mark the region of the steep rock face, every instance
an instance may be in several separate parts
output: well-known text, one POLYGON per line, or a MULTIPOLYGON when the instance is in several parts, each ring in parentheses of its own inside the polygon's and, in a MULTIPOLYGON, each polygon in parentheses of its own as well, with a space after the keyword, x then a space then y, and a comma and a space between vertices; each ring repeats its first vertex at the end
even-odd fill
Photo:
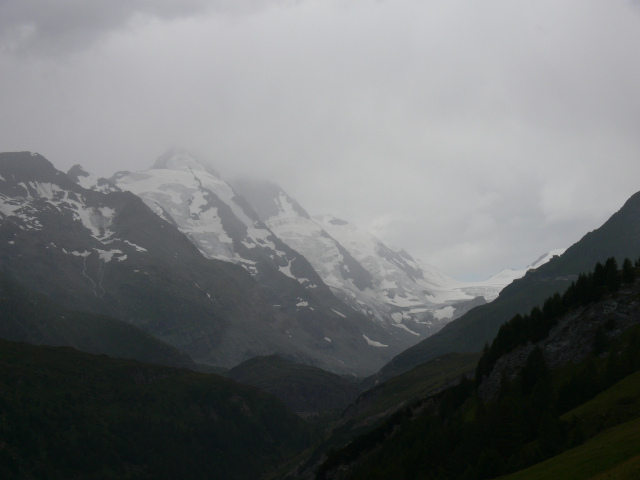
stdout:
POLYGON ((551 330, 546 338, 538 342, 519 346, 512 351, 499 357, 489 376, 485 376, 479 388, 479 395, 485 399, 492 398, 498 393, 503 376, 513 381, 525 365, 530 354, 536 347, 540 347, 547 365, 553 370, 567 363, 578 363, 593 352, 597 334, 601 334, 608 340, 618 337, 630 328, 640 323, 640 281, 636 281, 634 285, 625 286, 617 293, 609 296, 601 301, 572 311, 562 316, 551 330))

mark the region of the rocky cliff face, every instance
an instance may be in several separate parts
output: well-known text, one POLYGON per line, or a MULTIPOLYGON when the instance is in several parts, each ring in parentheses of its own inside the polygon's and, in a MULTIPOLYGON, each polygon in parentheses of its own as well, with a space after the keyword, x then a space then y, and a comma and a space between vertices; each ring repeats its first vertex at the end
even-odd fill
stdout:
POLYGON ((598 342, 610 340, 617 337, 634 325, 640 323, 640 279, 632 285, 623 286, 620 291, 598 302, 570 312, 562 316, 546 338, 539 342, 520 346, 499 358, 490 374, 484 378, 479 388, 479 395, 486 400, 492 398, 497 394, 503 377, 513 381, 525 365, 530 354, 537 347, 541 348, 547 365, 551 368, 556 368, 568 363, 578 363, 592 353, 598 342))

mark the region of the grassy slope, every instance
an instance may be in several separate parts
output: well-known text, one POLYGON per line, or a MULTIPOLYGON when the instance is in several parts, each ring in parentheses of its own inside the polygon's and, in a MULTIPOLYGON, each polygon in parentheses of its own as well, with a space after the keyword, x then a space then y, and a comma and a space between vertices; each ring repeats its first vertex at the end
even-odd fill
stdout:
MULTIPOLYGON (((401 408, 418 400, 426 397, 441 389, 453 380, 459 377, 473 372, 476 366, 479 354, 460 354, 454 353, 431 361, 419 366, 412 370, 377 386, 361 395, 356 402, 345 411, 342 418, 326 440, 305 454, 298 462, 311 465, 319 461, 321 455, 329 449, 342 447, 358 436, 373 430, 401 408)), ((289 470, 283 469, 280 475, 284 478, 284 472, 289 470)))
POLYGON ((603 430, 584 444, 522 471, 500 478, 504 480, 541 480, 551 479, 574 480, 634 480, 640 477, 640 372, 636 372, 619 382, 590 401, 565 414, 563 418, 567 420, 575 417, 583 421, 586 431, 603 430))
POLYGON ((617 478, 621 480, 634 480, 640 477, 640 419, 637 419, 607 430, 582 445, 525 470, 501 478, 501 480, 581 480, 617 478))
POLYGON ((480 355, 479 353, 451 353, 424 363, 405 373, 390 379, 362 394, 352 408, 355 421, 362 421, 368 418, 382 414, 386 412, 391 413, 406 404, 410 404, 429 395, 446 386, 452 381, 463 375, 473 374, 480 355))

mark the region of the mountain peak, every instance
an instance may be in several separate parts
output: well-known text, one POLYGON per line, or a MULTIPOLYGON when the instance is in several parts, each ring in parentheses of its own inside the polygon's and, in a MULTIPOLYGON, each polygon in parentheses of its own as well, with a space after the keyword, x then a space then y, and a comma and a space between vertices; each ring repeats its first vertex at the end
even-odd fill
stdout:
POLYGON ((299 203, 288 195, 280 186, 272 182, 260 180, 245 177, 237 179, 233 182, 233 188, 248 201, 256 211, 261 220, 265 222, 276 219, 299 217, 310 219, 309 215, 299 203))
POLYGON ((152 169, 165 169, 183 171, 187 171, 187 170, 207 172, 219 178, 218 172, 216 171, 204 161, 196 156, 192 153, 182 149, 172 148, 159 157, 158 158, 152 167, 152 169))
POLYGON ((0 164, 3 168, 11 171, 13 176, 14 180, 19 181, 26 179, 41 181, 51 181, 63 173, 57 171, 51 162, 41 155, 33 152, 23 151, 21 152, 4 152, 0 153, 0 164))
POLYGON ((70 177, 87 177, 91 175, 85 168, 78 164, 76 164, 71 167, 67 173, 70 177))
POLYGON ((120 188, 105 178, 100 178, 89 172, 80 165, 76 164, 69 169, 67 176, 73 181, 82 187, 89 190, 99 191, 105 193, 120 191, 120 188))

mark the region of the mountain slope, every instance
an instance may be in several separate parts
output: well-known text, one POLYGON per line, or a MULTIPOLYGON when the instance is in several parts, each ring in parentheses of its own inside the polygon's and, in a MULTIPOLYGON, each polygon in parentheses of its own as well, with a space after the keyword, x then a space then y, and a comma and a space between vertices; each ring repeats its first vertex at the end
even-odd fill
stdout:
POLYGON ((149 335, 128 323, 105 316, 71 310, 61 307, 44 296, 27 290, 16 282, 6 278, 0 278, 0 338, 37 345, 68 346, 90 353, 108 355, 112 357, 125 358, 164 365, 195 368, 195 364, 187 355, 149 335))
MULTIPOLYGON (((293 199, 274 184, 243 180, 234 182, 234 186, 253 205, 263 221, 285 243, 305 256, 334 294, 350 307, 366 316, 372 324, 381 327, 382 334, 375 337, 368 336, 371 345, 385 345, 391 348, 403 349, 414 344, 420 338, 436 331, 447 319, 440 316, 441 306, 416 299, 408 304, 405 291, 391 290, 392 281, 366 268, 338 241, 334 238, 293 199)), ((425 299, 424 286, 413 285, 412 293, 419 293, 420 299, 425 299)), ((407 274, 388 264, 398 278, 406 278, 407 274)), ((462 295, 466 300, 472 297, 462 295)))
POLYGON ((118 190, 106 193, 85 189, 54 168, 44 157, 26 152, 0 154, 0 270, 27 288, 44 295, 67 308, 107 315, 130 323, 185 352, 198 362, 230 367, 254 355, 283 352, 306 361, 312 360, 311 351, 305 352, 276 326, 275 312, 245 270, 233 264, 206 259, 190 241, 172 225, 156 215, 136 195, 118 190))
POLYGON ((578 275, 591 269, 596 262, 605 262, 608 257, 615 257, 620 264, 625 257, 634 258, 640 257, 640 192, 635 194, 608 220, 599 228, 589 233, 559 256, 553 258, 548 262, 533 270, 528 271, 524 277, 515 281, 503 289, 497 299, 489 304, 478 307, 452 322, 435 335, 403 352, 386 365, 376 376, 378 380, 383 380, 408 370, 428 360, 449 352, 467 352, 480 351, 486 343, 494 338, 502 324, 518 313, 524 314, 555 292, 563 292, 578 275))
POLYGON ((526 269, 505 271, 483 282, 467 283, 456 281, 433 267, 413 258, 405 251, 391 248, 372 235, 364 232, 348 222, 329 215, 312 217, 292 198, 276 184, 243 178, 234 181, 233 186, 254 208, 261 220, 285 243, 306 257, 334 294, 350 306, 384 328, 386 332, 384 337, 374 339, 385 345, 399 345, 404 349, 439 330, 446 323, 485 301, 494 299, 504 286, 525 273, 526 269))

